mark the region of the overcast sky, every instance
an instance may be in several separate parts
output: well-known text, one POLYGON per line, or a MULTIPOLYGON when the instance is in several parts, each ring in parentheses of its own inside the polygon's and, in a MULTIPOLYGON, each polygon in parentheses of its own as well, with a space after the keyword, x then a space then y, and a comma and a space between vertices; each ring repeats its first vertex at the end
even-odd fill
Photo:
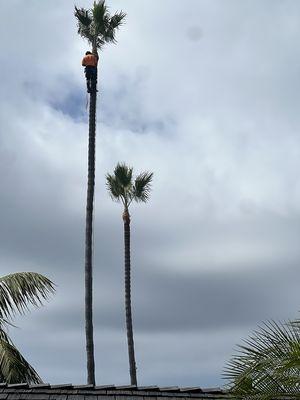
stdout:
MULTIPOLYGON (((125 0, 109 0, 111 12, 122 9, 128 14, 126 24, 118 33, 118 45, 107 46, 100 55, 97 125, 94 285, 95 289, 95 353, 98 384, 129 384, 126 337, 124 327, 122 207, 110 200, 105 187, 105 174, 112 171, 118 160, 132 165, 137 173, 146 170, 154 172, 153 190, 149 204, 132 205, 132 293, 138 379, 140 385, 218 386, 224 383, 221 374, 236 345, 263 321, 269 319, 284 320, 297 317, 299 308, 300 162, 300 2, 296 0, 125 0)), ((81 59, 88 46, 77 34, 72 1, 1 0, 0 49, 1 81, 0 102, 0 262, 2 275, 19 271, 35 271, 45 274, 57 284, 57 293, 44 307, 16 320, 19 329, 9 329, 13 340, 47 383, 81 383, 86 382, 84 322, 84 247, 88 120, 85 87, 81 59)), ((77 6, 91 7, 92 1, 78 0, 77 6)))

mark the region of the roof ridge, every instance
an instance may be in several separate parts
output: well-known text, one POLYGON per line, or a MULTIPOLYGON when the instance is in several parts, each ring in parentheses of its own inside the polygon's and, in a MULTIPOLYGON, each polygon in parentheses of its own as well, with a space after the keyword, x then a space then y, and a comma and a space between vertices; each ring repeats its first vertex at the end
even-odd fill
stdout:
POLYGON ((15 389, 29 389, 34 391, 36 389, 61 390, 90 390, 91 392, 96 391, 123 392, 121 391, 128 392, 132 391, 137 392, 146 392, 167 393, 167 392, 175 394, 176 393, 182 395, 190 393, 215 394, 225 394, 229 392, 219 387, 203 388, 197 386, 191 387, 167 386, 155 386, 157 385, 149 386, 121 385, 120 386, 110 385, 92 385, 90 384, 74 385, 70 383, 64 384, 54 384, 52 385, 48 383, 33 384, 23 383, 9 384, 5 383, 0 383, 0 388, 15 389))

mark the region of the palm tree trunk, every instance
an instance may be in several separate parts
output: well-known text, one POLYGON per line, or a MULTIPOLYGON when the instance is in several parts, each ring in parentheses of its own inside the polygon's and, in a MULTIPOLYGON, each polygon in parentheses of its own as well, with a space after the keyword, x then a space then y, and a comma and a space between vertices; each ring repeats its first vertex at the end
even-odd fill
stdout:
POLYGON ((126 319, 127 341, 128 345, 129 365, 130 371, 131 385, 137 385, 136 368, 134 349, 133 330, 132 322, 131 299, 131 274, 130 251, 130 216, 127 209, 125 210, 123 215, 124 229, 124 238, 125 260, 125 311, 126 319))
POLYGON ((93 273, 92 269, 93 243, 93 214, 94 198, 95 176, 95 148, 96 126, 96 90, 92 90, 90 96, 89 119, 89 134, 88 157, 88 175, 87 194, 86 217, 85 251, 85 322, 86 342, 87 364, 87 383, 95 385, 95 370, 94 351, 93 328, 93 273))

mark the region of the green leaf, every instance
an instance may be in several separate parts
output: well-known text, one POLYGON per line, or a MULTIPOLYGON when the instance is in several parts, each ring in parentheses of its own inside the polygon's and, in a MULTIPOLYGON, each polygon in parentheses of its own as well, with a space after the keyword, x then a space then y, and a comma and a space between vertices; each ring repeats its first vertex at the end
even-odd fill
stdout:
POLYGON ((80 8, 80 9, 75 6, 75 10, 74 14, 80 24, 86 27, 88 27, 91 25, 92 21, 91 15, 89 10, 83 9, 85 8, 80 8))
POLYGON ((75 10, 74 14, 77 20, 78 33, 84 38, 88 40, 91 44, 92 43, 93 37, 92 30, 91 30, 93 19, 90 11, 83 8, 77 8, 75 5, 75 10))
POLYGON ((111 16, 106 5, 105 0, 94 1, 93 9, 87 10, 83 8, 77 8, 75 5, 75 11, 74 13, 77 20, 78 31, 79 35, 88 40, 88 41, 93 47, 94 43, 98 49, 102 49, 105 43, 116 43, 116 30, 123 24, 126 14, 122 11, 118 12, 111 16))
POLYGON ((109 192, 112 199, 117 201, 121 201, 121 198, 124 193, 124 192, 118 181, 115 176, 108 174, 106 176, 106 182, 107 188, 109 192))
POLYGON ((255 331, 244 343, 238 347, 238 351, 227 364, 224 375, 228 382, 229 388, 235 393, 244 396, 249 399, 268 399, 284 395, 291 395, 300 394, 300 333, 299 324, 291 323, 281 324, 271 321, 264 324, 255 331))
POLYGON ((6 382, 10 384, 15 383, 25 383, 31 384, 38 383, 42 383, 42 380, 38 374, 35 370, 26 360, 17 349, 4 332, 0 328, 0 378, 1 382, 6 382))
POLYGON ((114 174, 106 174, 106 180, 107 188, 113 200, 122 201, 127 210, 133 199, 134 201, 141 202, 146 202, 149 197, 151 189, 151 184, 154 173, 144 172, 138 175, 135 179, 133 184, 133 168, 128 166, 124 163, 118 163, 114 170, 114 174))
POLYGON ((123 205, 127 208, 132 198, 132 168, 127 166, 123 163, 118 163, 114 170, 114 175, 107 174, 107 187, 109 191, 112 198, 118 201, 122 201, 123 205))
POLYGON ((130 189, 132 185, 132 176, 133 168, 129 167, 124 163, 120 164, 121 163, 118 163, 114 171, 114 175, 116 179, 119 183, 119 185, 125 189, 130 189))
POLYGON ((22 272, 0 277, 0 318, 7 318, 18 312, 22 314, 27 311, 30 305, 37 307, 41 305, 43 300, 47 300, 50 294, 54 293, 54 284, 47 278, 40 274, 32 272, 22 272))
POLYGON ((41 305, 43 301, 48 299, 49 295, 54 292, 54 284, 47 278, 40 274, 32 272, 23 272, 8 275, 0 278, 0 381, 10 383, 20 383, 24 382, 31 383, 42 383, 41 379, 33 367, 28 363, 15 346, 3 328, 7 325, 12 325, 8 319, 13 315, 17 313, 23 313, 28 310, 30 305, 37 307, 41 305))
POLYGON ((110 16, 107 6, 105 5, 105 1, 101 1, 97 2, 94 2, 94 4, 92 10, 91 9, 93 16, 93 22, 95 29, 95 34, 103 40, 103 38, 108 27, 110 16))
POLYGON ((122 12, 117 13, 113 16, 111 18, 106 31, 106 37, 105 41, 108 42, 116 43, 116 30, 122 25, 123 25, 126 15, 125 13, 121 11, 122 12))
POLYGON ((143 172, 136 177, 133 189, 133 195, 134 199, 138 202, 146 202, 149 198, 149 197, 151 190, 151 184, 153 176, 153 173, 145 172, 143 172))

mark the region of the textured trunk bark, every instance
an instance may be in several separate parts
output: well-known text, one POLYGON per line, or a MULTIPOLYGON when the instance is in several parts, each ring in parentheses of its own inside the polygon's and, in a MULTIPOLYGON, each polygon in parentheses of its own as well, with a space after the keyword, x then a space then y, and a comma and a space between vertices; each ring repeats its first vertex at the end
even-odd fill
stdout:
POLYGON ((123 215, 124 229, 124 238, 125 260, 125 311, 126 319, 127 341, 128 345, 129 365, 130 371, 131 385, 137 385, 136 368, 134 349, 133 329, 132 322, 131 299, 131 273, 130 250, 130 216, 126 209, 123 215))
POLYGON ((93 214, 94 198, 95 176, 95 149, 96 127, 96 90, 92 90, 90 96, 89 119, 89 133, 88 156, 88 175, 87 194, 86 217, 85 251, 85 323, 86 341, 87 363, 87 383, 95 385, 95 370, 94 351, 93 328, 93 273, 92 269, 93 255, 93 214))

